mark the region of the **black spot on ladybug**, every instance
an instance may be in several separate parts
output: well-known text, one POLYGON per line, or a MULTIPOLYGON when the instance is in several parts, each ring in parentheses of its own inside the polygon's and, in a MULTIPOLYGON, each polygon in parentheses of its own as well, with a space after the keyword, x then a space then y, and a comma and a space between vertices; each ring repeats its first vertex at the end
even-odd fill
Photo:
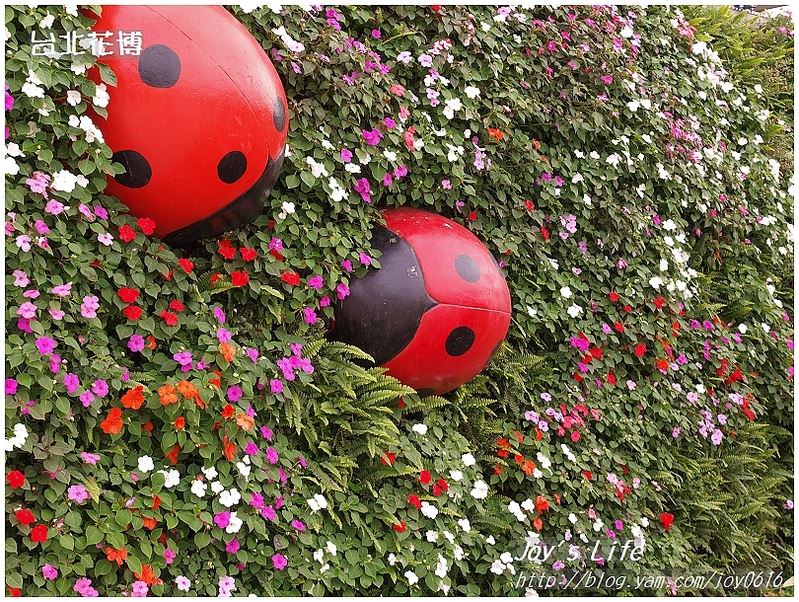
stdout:
POLYGON ((141 154, 133 150, 124 150, 113 153, 112 160, 122 164, 125 168, 125 173, 119 174, 114 177, 117 182, 122 185, 131 188, 140 188, 148 184, 152 176, 152 169, 146 158, 141 154))
POLYGON ((452 330, 448 336, 445 343, 445 348, 448 354, 456 357, 464 354, 470 349, 474 342, 475 338, 475 332, 470 328, 463 325, 452 330))
POLYGON ((181 62, 177 54, 167 46, 161 44, 157 44, 144 49, 141 53, 139 60, 138 68, 141 79, 147 85, 158 88, 168 88, 172 86, 178 81, 181 71, 181 62))
POLYGON ((282 132, 286 123, 286 110, 283 101, 280 97, 276 97, 273 103, 273 109, 272 114, 274 126, 278 132, 282 132))
POLYGON ((477 282, 480 278, 480 269, 476 262, 468 255, 461 254, 456 257, 455 262, 455 267, 457 272, 460 276, 462 278, 468 282, 477 282))
POLYGON ((245 173, 247 166, 246 156, 241 151, 231 151, 224 156, 219 162, 217 168, 219 179, 226 183, 232 184, 241 178, 245 173))

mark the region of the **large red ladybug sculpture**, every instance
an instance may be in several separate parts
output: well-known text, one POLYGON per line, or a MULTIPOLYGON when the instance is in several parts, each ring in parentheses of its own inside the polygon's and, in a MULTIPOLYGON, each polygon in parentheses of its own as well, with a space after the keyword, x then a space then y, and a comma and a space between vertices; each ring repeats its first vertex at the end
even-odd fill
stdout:
POLYGON ((108 54, 97 59, 114 69, 119 85, 109 88, 110 102, 108 120, 100 119, 98 124, 117 161, 125 167, 125 172, 109 180, 107 191, 125 203, 134 216, 152 218, 157 224, 156 233, 177 246, 191 244, 204 237, 213 236, 251 221, 260 213, 266 192, 272 187, 281 168, 288 124, 286 97, 278 75, 261 46, 235 17, 220 6, 104 6, 93 31, 112 34, 103 50, 108 54))
POLYGON ((510 323, 511 307, 508 287, 493 257, 481 241, 467 229, 451 220, 429 212, 408 208, 384 210, 386 227, 375 227, 372 244, 383 253, 379 260, 382 267, 351 283, 350 294, 336 309, 333 335, 336 339, 356 345, 367 352, 394 377, 424 394, 441 394, 455 389, 482 371, 505 336, 510 323))

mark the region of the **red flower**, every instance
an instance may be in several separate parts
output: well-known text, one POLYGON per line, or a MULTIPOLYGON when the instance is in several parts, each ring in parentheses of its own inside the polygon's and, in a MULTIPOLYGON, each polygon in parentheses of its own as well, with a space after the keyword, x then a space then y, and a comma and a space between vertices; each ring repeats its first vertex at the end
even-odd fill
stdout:
POLYGON ((593 480, 593 476, 591 471, 582 470, 581 473, 588 481, 592 481, 593 480))
POLYGON ((173 424, 176 430, 181 430, 185 428, 185 417, 181 416, 179 416, 174 422, 173 424))
POLYGON ((270 250, 270 255, 272 255, 275 259, 279 261, 283 261, 284 257, 278 250, 274 249, 270 250))
POLYGON ((422 470, 420 474, 419 481, 424 485, 426 485, 430 483, 432 479, 431 473, 430 472, 426 470, 422 470))
POLYGON ((239 287, 245 286, 249 283, 250 277, 246 271, 236 270, 231 275, 231 281, 234 286, 239 287))
POLYGON ((123 309, 122 313, 128 320, 132 321, 136 321, 141 318, 142 313, 142 309, 135 305, 128 305, 123 309))
POLYGON ((15 512, 16 519, 19 523, 27 526, 31 524, 36 521, 34 514, 28 509, 22 509, 15 512))
POLYGON ((188 274, 192 273, 194 269, 194 264, 190 259, 182 258, 178 260, 178 263, 183 270, 188 274))
POLYGON ((143 386, 140 385, 127 391, 121 398, 121 402, 124 408, 139 410, 144 401, 143 386))
POLYGON ((25 478, 24 474, 17 470, 13 470, 7 474, 7 482, 12 489, 17 489, 22 487, 25 483, 25 478))
POLYGON ((593 359, 601 359, 603 355, 603 351, 601 348, 594 346, 589 349, 589 352, 593 359))
POLYGON ((100 424, 100 428, 107 434, 118 434, 121 432, 123 424, 122 419, 122 409, 115 407, 108 412, 107 416, 100 424))
POLYGON ((153 498, 153 504, 151 505, 151 509, 156 510, 160 507, 162 501, 160 497, 158 495, 154 495, 153 498))
POLYGON ((232 418, 235 412, 235 411, 234 407, 230 404, 226 404, 221 414, 223 418, 228 419, 232 418))
POLYGON ((408 504, 416 508, 417 510, 421 508, 421 502, 419 497, 415 494, 411 494, 408 498, 408 504))
POLYGON ((540 227, 540 232, 546 242, 550 240, 550 234, 547 228, 543 226, 540 227))
POLYGON ((664 372, 668 370, 669 366, 669 362, 665 359, 656 359, 656 368, 661 371, 664 372))
POLYGON ((395 524, 394 523, 393 528, 396 532, 401 533, 405 531, 406 529, 406 525, 405 521, 401 521, 403 522, 395 524))
POLYGON ((615 374, 613 372, 609 372, 607 376, 607 382, 611 385, 616 385, 617 381, 615 374))
POLYGON ((181 312, 185 310, 185 306, 183 302, 179 300, 175 299, 171 301, 170 300, 169 307, 170 309, 177 312, 181 312))
POLYGON ((181 448, 179 444, 176 444, 168 454, 164 455, 171 461, 172 465, 176 465, 178 461, 179 455, 181 448))
POLYGON ((154 424, 153 426, 152 422, 148 421, 149 422, 145 422, 142 426, 143 429, 151 435, 154 428, 154 424))
POLYGON ((392 466, 395 462, 396 458, 396 454, 387 451, 381 456, 380 461, 382 464, 392 466))
POLYGON ((129 243, 136 239, 137 234, 135 230, 129 225, 125 224, 118 229, 120 239, 124 242, 129 243))
POLYGON ((138 289, 123 287, 118 290, 117 294, 121 300, 125 303, 129 304, 133 303, 137 300, 139 293, 138 289))
POLYGON ((160 273, 161 276, 167 281, 171 281, 173 276, 173 270, 171 269, 164 274, 165 273, 160 273))
POLYGON ((284 272, 281 276, 281 280, 290 285, 295 286, 300 284, 300 276, 295 272, 284 272))
POLYGON ((243 261, 247 262, 252 261, 257 258, 258 254, 257 250, 253 248, 241 247, 239 251, 243 260, 243 261))
POLYGON ((646 353, 647 349, 645 344, 644 343, 640 343, 635 346, 634 351, 635 355, 640 358, 644 356, 646 353))
POLYGON ((47 526, 43 524, 40 524, 33 527, 30 534, 30 538, 32 542, 39 543, 43 543, 47 541, 48 537, 48 530, 47 526))
POLYGON ((468 220, 472 222, 476 221, 477 219, 477 212, 475 211, 471 211, 468 216, 468 220))
POLYGON ((176 314, 166 311, 162 311, 160 316, 168 326, 173 327, 178 324, 178 317, 176 314))
POLYGON ((612 290, 609 294, 609 296, 610 300, 615 303, 615 302, 619 301, 620 297, 617 292, 613 291, 612 290))
POLYGON ((659 520, 665 531, 668 532, 670 529, 674 521, 674 515, 670 513, 664 513, 660 513, 659 520))
POLYGON ((630 313, 632 311, 632 307, 629 305, 624 305, 623 309, 626 313, 630 313))
POLYGON ((213 273, 210 278, 210 283, 212 287, 216 282, 222 278, 222 275, 217 273, 213 273))
POLYGON ((449 487, 447 483, 444 479, 439 479, 437 482, 438 487, 440 488, 442 492, 444 492, 448 491, 448 487, 449 487))
POLYGON ((543 512, 549 509, 549 504, 545 497, 541 495, 537 495, 535 502, 535 509, 539 512, 543 512))
POLYGON ((618 333, 622 333, 624 331, 624 327, 623 323, 619 322, 615 322, 614 324, 614 328, 618 333))
POLYGON ((156 519, 151 517, 142 517, 143 526, 149 530, 151 531, 156 527, 157 523, 156 519))
POLYGON ((224 259, 228 260, 232 260, 235 256, 236 250, 227 239, 223 239, 218 242, 218 252, 224 259))
POLYGON ((154 233, 156 226, 156 222, 150 218, 140 218, 137 220, 137 224, 142 233, 148 236, 152 235, 154 233))
POLYGON ((525 200, 525 206, 528 211, 532 211, 535 210, 535 204, 530 200, 525 200))
POLYGON ((665 300, 663 297, 659 296, 655 298, 653 302, 655 306, 659 309, 662 309, 665 304, 665 300))
POLYGON ((20 588, 16 588, 9 586, 7 586, 9 593, 11 597, 21 597, 21 590, 20 588))

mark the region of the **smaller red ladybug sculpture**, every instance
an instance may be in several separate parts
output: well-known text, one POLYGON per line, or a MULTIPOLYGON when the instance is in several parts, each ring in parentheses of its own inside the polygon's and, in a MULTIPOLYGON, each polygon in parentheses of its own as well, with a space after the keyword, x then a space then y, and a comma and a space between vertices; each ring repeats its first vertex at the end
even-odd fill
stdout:
MULTIPOLYGON (((178 6, 106 5, 93 29, 99 36, 108 33, 106 52, 110 53, 97 59, 112 68, 119 84, 109 88, 109 118, 97 121, 115 161, 122 164, 126 171, 109 180, 107 191, 124 202, 134 216, 151 218, 157 223, 156 234, 179 246, 191 245, 201 238, 217 235, 249 222, 259 214, 266 194, 277 179, 282 163, 288 126, 286 97, 278 75, 260 44, 233 15, 220 6, 178 6)), ((99 82, 97 71, 91 76, 99 82)))
POLYGON ((350 284, 350 295, 336 307, 333 335, 336 339, 358 346, 372 356, 377 364, 388 368, 388 373, 423 394, 441 394, 455 389, 481 372, 506 335, 512 313, 508 287, 494 259, 483 243, 467 229, 451 220, 429 212, 408 208, 384 210, 386 226, 374 228, 372 244, 383 253, 380 259, 381 269, 372 271, 350 284))

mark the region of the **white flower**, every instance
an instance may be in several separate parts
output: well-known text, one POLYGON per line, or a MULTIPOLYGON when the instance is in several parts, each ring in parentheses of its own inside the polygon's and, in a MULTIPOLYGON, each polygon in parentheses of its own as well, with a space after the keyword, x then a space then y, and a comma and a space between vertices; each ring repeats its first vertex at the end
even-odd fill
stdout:
POLYGON ((295 213, 295 204, 287 201, 282 204, 281 209, 282 207, 282 212, 288 215, 291 214, 295 213))
POLYGON ((492 563, 491 568, 490 567, 491 572, 497 575, 501 575, 505 569, 505 565, 498 559, 492 563))
POLYGON ((626 106, 632 112, 636 112, 640 106, 640 102, 636 100, 635 100, 628 102, 626 106))
POLYGON ((243 520, 237 517, 237 512, 233 511, 235 512, 231 512, 228 525, 225 529, 226 533, 232 534, 238 532, 241 528, 243 524, 243 520))
POLYGON ((700 54, 704 53, 707 49, 707 44, 704 42, 696 42, 691 46, 691 50, 693 54, 700 54))
POLYGON ((178 485, 180 481, 180 473, 176 469, 171 469, 167 471, 162 470, 158 472, 164 475, 165 479, 164 486, 169 489, 178 485))
POLYGON ((667 271, 669 267, 668 261, 664 258, 660 260, 659 265, 660 271, 667 271))
POLYGON ((51 186, 54 190, 70 193, 73 192, 78 182, 77 176, 66 170, 60 170, 53 175, 51 186))
POLYGON ((651 278, 650 277, 649 284, 652 288, 659 289, 664 283, 664 282, 659 276, 655 276, 651 278))
POLYGON ((466 518, 458 520, 458 524, 464 532, 471 532, 471 528, 470 521, 466 518))
POLYGON ((183 575, 181 575, 177 577, 176 576, 175 581, 177 589, 181 591, 188 592, 191 586, 191 581, 183 575))
POLYGON ((551 461, 548 457, 544 456, 542 452, 538 452, 536 456, 537 459, 541 466, 545 469, 550 469, 551 465, 551 461))
POLYGON ((361 173, 361 169, 360 165, 353 163, 349 163, 345 165, 344 169, 349 173, 355 174, 359 174, 361 173))
POLYGON ((323 563, 324 554, 324 550, 320 548, 321 549, 317 549, 313 554, 313 557, 315 561, 319 562, 320 564, 323 563))
POLYGON ((214 494, 218 494, 224 491, 224 487, 221 482, 217 481, 213 481, 210 485, 211 489, 214 494))
MULTIPOLYGON (((66 94, 67 95, 66 99, 68 104, 72 106, 77 106, 81 101, 81 95, 79 91, 73 90, 68 90, 66 94)), ((70 116, 70 120, 71 118, 74 116, 70 116)))
POLYGON ((147 473, 154 470, 154 464, 153 460, 150 456, 146 455, 138 458, 138 468, 140 472, 147 473))
POLYGON ((535 505, 533 501, 529 498, 525 500, 521 503, 521 508, 529 512, 531 512, 535 509, 535 505))
POLYGON ((429 530, 426 533, 426 538, 428 542, 433 543, 437 542, 439 537, 439 535, 437 531, 429 530))
POLYGON ((103 108, 107 107, 110 99, 107 89, 106 84, 99 84, 96 88, 95 94, 92 100, 95 107, 103 108))
POLYGON ((476 462, 475 458, 474 457, 471 453, 467 453, 462 455, 461 460, 466 467, 468 467, 473 466, 476 462))
POLYGON ((449 119, 453 118, 455 113, 462 108, 462 101, 458 98, 453 98, 446 101, 443 111, 444 116, 449 119))
POLYGON ((623 38, 628 39, 632 37, 634 32, 632 28, 628 26, 626 26, 620 30, 620 34, 623 38))
POLYGON ((48 29, 52 27, 55 19, 55 15, 50 14, 45 17, 39 22, 39 26, 44 29, 48 29))
POLYGON ((22 86, 21 90, 27 97, 32 98, 44 98, 44 88, 29 81, 25 81, 27 82, 22 86))
POLYGON ((397 158, 397 153, 393 151, 387 149, 383 151, 383 156, 388 160, 392 162, 395 162, 397 158))
POLYGON ((427 425, 426 425, 422 423, 417 423, 412 427, 412 431, 424 437, 427 433, 428 429, 427 425))
POLYGON ((477 499, 485 499, 488 494, 488 486, 486 482, 482 480, 479 480, 475 482, 471 491, 471 496, 477 499))
POLYGON ((429 518, 434 519, 438 516, 438 509, 434 506, 425 501, 421 502, 421 511, 423 515, 429 518))
POLYGON ((560 289, 560 293, 562 297, 567 299, 571 297, 572 296, 572 292, 568 286, 565 286, 560 289))
POLYGON ((753 88, 755 92, 759 95, 763 93, 763 89, 761 85, 759 84, 755 84, 753 88))
POLYGON ((493 545, 495 544, 495 540, 493 536, 491 535, 489 535, 485 540, 488 545, 493 545))
POLYGON ((312 157, 305 158, 307 163, 311 168, 312 175, 316 178, 324 177, 328 177, 329 174, 323 164, 318 162, 312 157))
POLYGON ((572 177, 571 182, 576 184, 577 183, 584 181, 584 178, 582 174, 578 173, 577 173, 572 177))
POLYGON ((582 307, 576 304, 572 304, 567 310, 567 312, 572 318, 576 318, 582 313, 583 309, 582 307))
POLYGON ((392 551, 387 558, 387 560, 390 566, 394 566, 397 560, 396 556, 392 551))
POLYGON ((191 488, 191 492, 196 496, 201 498, 205 496, 207 489, 207 485, 202 481, 195 479, 192 483, 191 488))
POLYGON ((407 579, 410 586, 412 586, 418 583, 419 579, 413 571, 409 570, 404 573, 405 578, 407 579))
MULTIPOLYGON (((242 476, 247 480, 248 480, 252 467, 248 463, 242 462, 236 462, 236 466, 242 476)), ((245 460, 249 458, 248 456, 245 456, 245 460)))
POLYGON ((741 334, 745 334, 749 328, 743 323, 738 326, 738 329, 741 334))
POLYGON ((436 576, 443 579, 447 574, 447 562, 445 558, 440 554, 438 556, 438 562, 435 571, 436 576))
POLYGON ((513 557, 510 553, 510 552, 505 551, 507 552, 502 553, 500 557, 500 559, 503 563, 507 564, 511 564, 513 561, 513 557))
POLYGON ((576 524, 577 520, 578 520, 577 516, 573 513, 571 513, 568 515, 568 519, 572 524, 576 524))
POLYGON ((469 99, 477 98, 481 94, 480 89, 474 86, 467 86, 464 90, 464 92, 469 99))
POLYGON ((3 170, 5 174, 13 176, 19 174, 19 167, 15 160, 12 157, 8 156, 4 158, 3 170))
POLYGON ((28 437, 28 431, 24 424, 20 423, 16 423, 13 428, 14 435, 11 438, 5 439, 5 451, 11 451, 15 448, 21 448, 25 443, 28 437))
POLYGON ((318 511, 327 507, 327 500, 320 494, 315 494, 313 498, 306 499, 306 501, 311 509, 312 513, 318 512, 318 511))
POLYGON ((226 490, 222 491, 219 495, 219 503, 228 508, 237 505, 241 499, 241 495, 236 488, 231 488, 230 490, 226 490))
POLYGON ((450 471, 450 476, 452 480, 458 482, 462 480, 463 479, 463 475, 462 471, 455 469, 454 469, 450 471))
MULTIPOLYGON (((327 541, 326 544, 326 548, 329 553, 334 556, 338 555, 337 554, 337 546, 331 541, 327 541)), ((325 502, 325 506, 326 508, 326 504, 325 502)))
POLYGON ((764 332, 767 334, 770 332, 770 326, 766 323, 761 323, 761 326, 764 332))

